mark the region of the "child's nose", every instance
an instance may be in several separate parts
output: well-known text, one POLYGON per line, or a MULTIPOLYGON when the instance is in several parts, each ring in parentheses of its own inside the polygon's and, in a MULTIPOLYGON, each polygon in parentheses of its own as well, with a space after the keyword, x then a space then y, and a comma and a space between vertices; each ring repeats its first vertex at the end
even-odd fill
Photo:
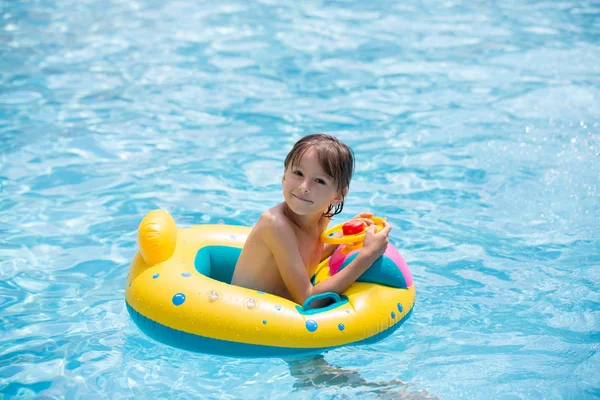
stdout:
POLYGON ((309 188, 310 182, 306 181, 302 181, 299 187, 300 190, 305 192, 309 192, 309 188))

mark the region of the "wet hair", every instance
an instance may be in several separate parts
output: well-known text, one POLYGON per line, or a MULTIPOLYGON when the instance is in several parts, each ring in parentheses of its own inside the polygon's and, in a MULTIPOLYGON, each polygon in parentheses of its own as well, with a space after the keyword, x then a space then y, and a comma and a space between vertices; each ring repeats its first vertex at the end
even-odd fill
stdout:
POLYGON ((342 212, 345 194, 349 188, 354 169, 354 154, 351 148, 334 137, 329 135, 317 133, 305 136, 296 143, 286 157, 284 163, 285 169, 291 166, 297 165, 305 153, 310 149, 314 149, 320 164, 324 171, 331 177, 337 185, 338 192, 342 193, 342 201, 336 205, 330 204, 324 215, 329 218, 342 212))

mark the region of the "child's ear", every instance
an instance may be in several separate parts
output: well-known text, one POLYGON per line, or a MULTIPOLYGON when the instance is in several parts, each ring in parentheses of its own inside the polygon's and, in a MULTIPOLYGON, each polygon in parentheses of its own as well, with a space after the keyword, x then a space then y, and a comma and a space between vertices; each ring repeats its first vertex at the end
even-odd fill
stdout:
POLYGON ((338 194, 334 199, 332 203, 334 205, 336 205, 342 202, 344 199, 346 195, 347 191, 345 188, 342 192, 338 192, 338 194))

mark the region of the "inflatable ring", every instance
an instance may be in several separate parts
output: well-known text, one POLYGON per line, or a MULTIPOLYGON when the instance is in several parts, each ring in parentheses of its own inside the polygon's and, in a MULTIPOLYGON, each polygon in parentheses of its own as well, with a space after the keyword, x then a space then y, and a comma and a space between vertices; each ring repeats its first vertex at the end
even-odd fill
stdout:
MULTIPOLYGON (((415 289, 407 268, 394 268, 405 276, 400 287, 383 286, 377 283, 357 282, 341 295, 325 293, 307 299, 303 306, 281 297, 229 284, 240 252, 250 231, 249 227, 222 225, 199 225, 188 228, 177 228, 174 219, 164 210, 151 211, 142 221, 138 231, 139 250, 133 258, 126 284, 125 297, 128 312, 139 328, 150 337, 166 344, 192 351, 229 356, 271 357, 319 353, 341 346, 376 342, 390 335, 410 316, 415 298, 415 289), (329 297, 331 304, 322 308, 311 308, 313 301, 329 297)), ((313 280, 318 283, 332 275, 327 259, 319 265, 313 280)))

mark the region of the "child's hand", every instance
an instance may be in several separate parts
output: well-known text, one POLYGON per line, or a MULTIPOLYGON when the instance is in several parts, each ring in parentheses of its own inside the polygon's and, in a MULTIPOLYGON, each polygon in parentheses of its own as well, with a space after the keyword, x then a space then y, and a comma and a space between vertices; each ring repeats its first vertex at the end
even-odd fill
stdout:
POLYGON ((387 221, 383 218, 382 223, 384 227, 379 232, 375 233, 376 228, 375 224, 371 224, 368 229, 363 243, 363 250, 369 254, 379 257, 385 253, 389 241, 388 237, 391 227, 387 221))

